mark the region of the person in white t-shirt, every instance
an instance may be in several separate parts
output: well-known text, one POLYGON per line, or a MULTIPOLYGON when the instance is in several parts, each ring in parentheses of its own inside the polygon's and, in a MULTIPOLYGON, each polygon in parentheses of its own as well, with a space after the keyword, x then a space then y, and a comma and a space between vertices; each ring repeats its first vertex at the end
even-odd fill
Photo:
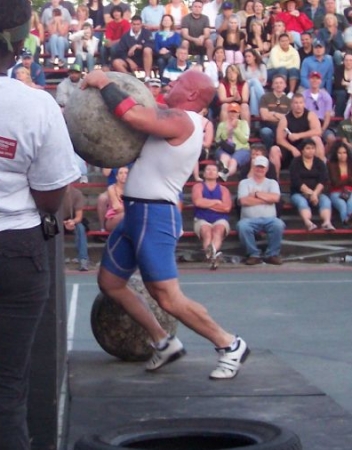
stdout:
POLYGON ((29 0, 2 0, 0 8, 0 96, 1 100, 0 117, 0 343, 0 449, 30 450, 30 443, 27 425, 27 403, 31 350, 37 327, 46 301, 49 297, 49 274, 48 251, 45 238, 55 234, 55 221, 53 215, 59 207, 67 185, 79 178, 80 174, 75 162, 73 148, 59 107, 52 96, 42 90, 34 89, 6 76, 7 70, 13 65, 23 46, 24 39, 28 36, 31 13, 29 0), (46 234, 41 229, 41 214, 45 216, 46 234))

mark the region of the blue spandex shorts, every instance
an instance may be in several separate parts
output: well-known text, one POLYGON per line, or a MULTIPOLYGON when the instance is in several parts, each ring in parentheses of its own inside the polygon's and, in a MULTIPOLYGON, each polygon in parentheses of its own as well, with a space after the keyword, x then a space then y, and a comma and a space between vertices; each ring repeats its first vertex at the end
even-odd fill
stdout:
POLYGON ((128 280, 138 267, 144 282, 161 281, 177 278, 178 274, 175 256, 176 245, 181 232, 182 222, 181 215, 177 207, 171 204, 165 204, 147 203, 125 200, 125 218, 110 235, 105 248, 101 264, 104 268, 115 275, 128 280))

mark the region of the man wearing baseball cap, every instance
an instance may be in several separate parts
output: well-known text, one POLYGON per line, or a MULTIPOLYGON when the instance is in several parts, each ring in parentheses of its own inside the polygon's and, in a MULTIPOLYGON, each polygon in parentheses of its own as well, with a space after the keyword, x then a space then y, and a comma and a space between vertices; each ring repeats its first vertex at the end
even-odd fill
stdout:
POLYGON ((321 74, 317 71, 309 73, 309 88, 303 91, 303 95, 306 109, 315 113, 320 121, 322 129, 322 136, 323 140, 326 145, 326 153, 328 153, 331 146, 335 140, 335 133, 333 129, 329 128, 333 106, 332 96, 324 89, 320 88, 322 80, 321 74))
POLYGON ((229 18, 234 14, 233 12, 234 6, 231 2, 227 1, 224 1, 221 7, 220 12, 216 17, 215 22, 215 27, 217 35, 218 35, 223 31, 227 30, 229 18))
POLYGON ((74 64, 69 67, 68 73, 68 77, 63 80, 58 84, 56 94, 56 100, 59 105, 63 108, 65 107, 69 98, 75 90, 81 86, 82 80, 82 67, 78 64, 74 64))
POLYGON ((33 56, 30 50, 24 49, 21 55, 21 62, 14 67, 12 73, 12 78, 16 78, 16 74, 17 70, 21 67, 25 67, 30 71, 31 79, 36 84, 36 88, 40 88, 44 89, 46 83, 44 70, 42 66, 34 61, 33 56))
POLYGON ((266 174, 269 166, 269 160, 264 156, 257 156, 254 160, 252 174, 249 178, 241 180, 238 187, 238 201, 241 207, 241 217, 237 224, 240 242, 245 247, 247 258, 245 264, 250 265, 260 264, 264 262, 268 264, 281 265, 282 261, 280 255, 282 238, 285 225, 281 219, 277 218, 276 205, 280 200, 281 195, 279 185, 276 180, 266 178, 266 174), (263 256, 257 245, 256 240, 256 235, 261 232, 266 233, 268 242, 267 247, 263 256))
MULTIPOLYGON (((49 298, 50 284, 48 247, 45 239, 55 234, 55 219, 53 215, 59 208, 67 185, 78 179, 79 175, 70 138, 60 110, 52 96, 41 90, 31 88, 7 76, 7 70, 12 67, 20 53, 30 29, 31 5, 28 0, 0 0, 0 96, 1 100, 0 117, 0 310, 0 450, 30 450, 30 439, 27 424, 27 401, 32 347, 36 333, 46 302, 49 298), (42 223, 49 226, 41 226, 41 214, 47 218, 42 223)), ((52 336, 47 336, 48 341, 55 339, 55 330, 52 336)), ((32 411, 36 416, 39 411, 32 411)))
POLYGON ((331 96, 332 92, 332 85, 334 70, 333 60, 331 56, 326 54, 326 50, 323 41, 314 38, 313 45, 313 55, 305 58, 302 64, 300 74, 300 86, 306 89, 310 88, 309 87, 309 74, 312 72, 319 72, 322 77, 322 82, 320 87, 326 89, 331 96))

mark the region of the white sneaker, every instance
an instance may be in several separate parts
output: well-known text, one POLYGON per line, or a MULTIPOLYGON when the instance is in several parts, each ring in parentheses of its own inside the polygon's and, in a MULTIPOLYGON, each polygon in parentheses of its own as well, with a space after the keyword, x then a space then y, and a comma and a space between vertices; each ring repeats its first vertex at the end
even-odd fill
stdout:
POLYGON ((293 92, 289 92, 287 95, 288 100, 289 99, 292 99, 294 94, 293 92))
POLYGON ((205 255, 207 260, 211 260, 215 258, 216 252, 215 245, 214 247, 213 243, 210 243, 205 250, 205 255))
POLYGON ((155 349, 153 355, 149 360, 146 365, 146 371, 152 371, 157 369, 168 363, 172 362, 183 356, 186 352, 180 340, 175 336, 169 337, 165 346, 163 349, 155 349))
POLYGON ((245 341, 241 338, 237 336, 238 346, 235 350, 231 351, 227 349, 216 349, 219 354, 218 364, 215 370, 212 371, 209 377, 211 379, 227 379, 234 378, 237 374, 240 368, 242 363, 246 360, 250 352, 250 350, 247 345, 245 341))

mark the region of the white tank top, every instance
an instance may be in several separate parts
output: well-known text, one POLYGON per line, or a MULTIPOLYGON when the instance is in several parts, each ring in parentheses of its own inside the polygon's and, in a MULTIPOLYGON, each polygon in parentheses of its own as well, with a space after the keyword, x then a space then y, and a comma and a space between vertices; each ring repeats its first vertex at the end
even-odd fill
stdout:
POLYGON ((143 147, 140 155, 129 172, 124 192, 125 196, 143 199, 156 200, 164 200, 177 204, 184 185, 189 178, 197 162, 201 152, 203 139, 202 118, 198 113, 186 111, 194 125, 194 130, 190 137, 183 143, 178 146, 172 146, 165 139, 150 135, 143 147))

